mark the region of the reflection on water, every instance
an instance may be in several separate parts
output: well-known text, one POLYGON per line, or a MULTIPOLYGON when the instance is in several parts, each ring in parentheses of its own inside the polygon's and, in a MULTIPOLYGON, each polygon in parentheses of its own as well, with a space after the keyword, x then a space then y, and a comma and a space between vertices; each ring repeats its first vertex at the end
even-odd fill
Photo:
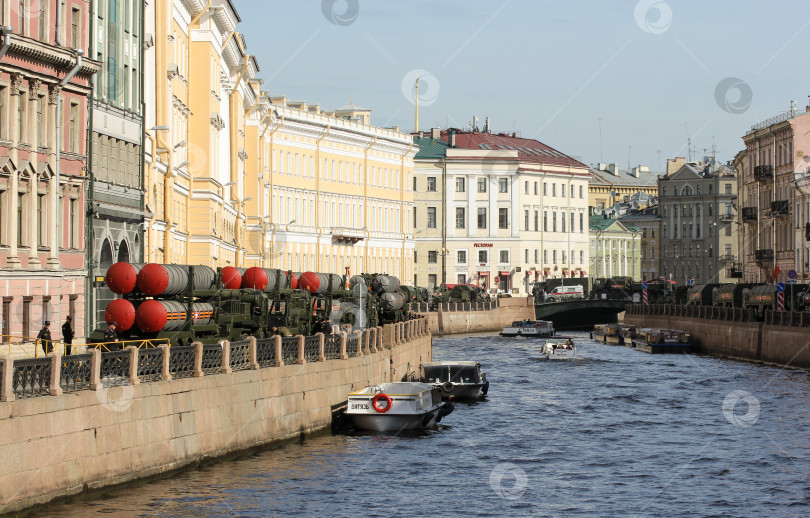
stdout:
POLYGON ((806 516, 809 501, 808 414, 810 386, 807 373, 697 356, 651 356, 622 346, 614 347, 592 342, 585 333, 575 333, 580 359, 571 362, 538 360, 539 341, 478 335, 435 339, 434 359, 477 359, 492 383, 486 402, 459 404, 438 430, 408 435, 382 436, 371 434, 321 435, 293 444, 174 475, 168 479, 127 487, 95 500, 48 507, 41 516, 85 517, 95 515, 161 517, 267 516, 516 515, 627 515, 806 516))

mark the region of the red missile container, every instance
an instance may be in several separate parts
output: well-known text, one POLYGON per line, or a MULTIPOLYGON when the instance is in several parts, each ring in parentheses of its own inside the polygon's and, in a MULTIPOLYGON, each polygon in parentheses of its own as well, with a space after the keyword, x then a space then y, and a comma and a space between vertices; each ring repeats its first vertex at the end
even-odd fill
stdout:
POLYGON ((268 285, 268 276, 264 269, 253 267, 245 271, 242 277, 241 287, 244 289, 252 289, 265 290, 268 285))
POLYGON ((116 322, 116 331, 125 331, 130 330, 135 321, 136 315, 136 309, 130 301, 123 299, 117 299, 110 302, 105 309, 105 320, 107 323, 112 322, 116 322))
POLYGON ((129 294, 136 289, 137 276, 144 264, 140 263, 135 264, 133 263, 120 262, 112 265, 107 271, 105 278, 105 282, 108 288, 114 293, 121 295, 129 294))
POLYGON ((238 269, 234 267, 229 266, 222 269, 222 282, 225 289, 238 289, 241 287, 242 279, 242 275, 238 269))
MULTIPOLYGON (((138 274, 137 285, 141 292, 148 296, 157 297, 170 297, 185 293, 189 287, 189 266, 181 265, 167 265, 150 263, 143 266, 138 274)), ((207 290, 214 289, 216 274, 212 268, 205 266, 193 266, 193 273, 194 289, 199 290, 207 290)))
MULTIPOLYGON (((188 306, 175 301, 161 300, 147 300, 140 304, 135 315, 135 319, 139 328, 147 333, 157 333, 163 331, 175 331, 182 330, 186 323, 188 306)), ((213 305, 206 303, 194 303, 192 317, 194 325, 206 325, 212 323, 214 316, 214 310, 213 305)))

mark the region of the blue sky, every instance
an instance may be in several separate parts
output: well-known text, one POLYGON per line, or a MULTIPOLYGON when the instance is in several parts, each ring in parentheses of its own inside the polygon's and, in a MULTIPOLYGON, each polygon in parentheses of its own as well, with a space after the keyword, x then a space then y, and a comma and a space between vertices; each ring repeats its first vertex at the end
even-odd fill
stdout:
POLYGON ((493 131, 517 131, 521 136, 535 138, 591 165, 601 160, 630 165, 647 164, 654 170, 670 156, 686 156, 687 128, 699 156, 716 144, 718 160, 730 160, 742 147, 741 137, 751 125, 787 110, 792 99, 804 111, 810 92, 810 11, 805 0, 750 1, 606 0, 581 1, 299 0, 233 0, 243 21, 239 28, 247 40, 249 52, 258 58, 265 90, 332 109, 351 101, 372 110, 372 123, 412 131, 414 120, 411 88, 403 88, 403 79, 421 75, 420 130, 436 125, 466 128, 473 117, 489 117, 493 131), (600 151, 599 118, 603 132, 600 151))

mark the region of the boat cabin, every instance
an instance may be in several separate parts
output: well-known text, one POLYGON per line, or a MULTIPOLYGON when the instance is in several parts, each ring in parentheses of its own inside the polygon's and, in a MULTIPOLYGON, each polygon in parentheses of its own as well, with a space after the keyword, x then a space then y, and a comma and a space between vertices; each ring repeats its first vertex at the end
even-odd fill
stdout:
POLYGON ((480 364, 477 362, 451 362, 426 362, 421 364, 420 380, 424 383, 439 383, 443 382, 462 383, 480 383, 480 364))

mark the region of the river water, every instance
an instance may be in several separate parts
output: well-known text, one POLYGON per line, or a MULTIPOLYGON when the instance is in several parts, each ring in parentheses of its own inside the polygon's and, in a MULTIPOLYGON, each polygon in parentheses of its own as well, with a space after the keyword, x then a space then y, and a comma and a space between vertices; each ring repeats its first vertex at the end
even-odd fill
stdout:
POLYGON ((551 515, 574 516, 810 516, 810 377, 804 372, 701 356, 653 356, 620 346, 593 343, 586 333, 571 333, 577 338, 580 359, 570 361, 540 362, 537 341, 479 335, 439 338, 434 341, 434 360, 478 359, 491 382, 488 399, 471 405, 458 404, 437 431, 405 435, 321 435, 238 459, 183 472, 165 480, 123 488, 98 499, 48 507, 39 515, 67 517, 110 516, 176 517, 261 516, 534 516, 551 515))

